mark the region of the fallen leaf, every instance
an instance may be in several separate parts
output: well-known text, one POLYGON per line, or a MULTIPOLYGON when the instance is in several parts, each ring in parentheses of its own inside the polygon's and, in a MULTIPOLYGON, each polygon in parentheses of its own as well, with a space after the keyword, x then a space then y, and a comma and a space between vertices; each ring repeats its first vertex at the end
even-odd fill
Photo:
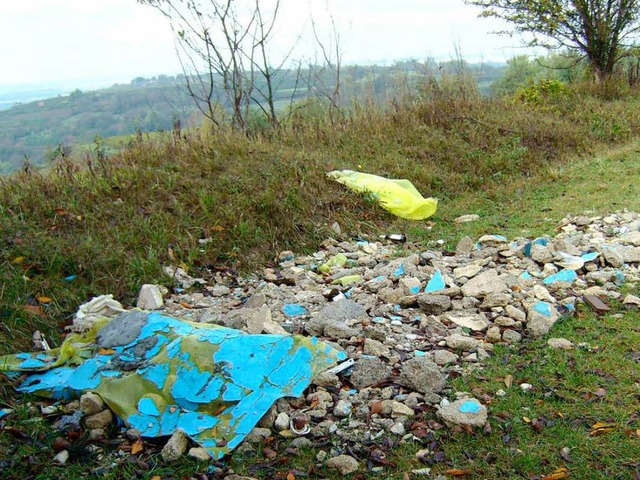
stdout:
POLYGON ((541 480, 559 480, 567 478, 570 476, 570 471, 565 467, 561 467, 557 469, 551 474, 546 476, 542 476, 541 480))
POLYGON ((597 389, 594 393, 597 397, 602 398, 606 395, 607 392, 606 389, 602 388, 597 389))
POLYGON ((473 472, 469 469, 457 469, 453 468, 455 469, 450 469, 444 472, 448 475, 459 476, 464 476, 469 475, 473 472))
POLYGON ((382 401, 378 400, 377 400, 373 402, 371 408, 371 414, 380 414, 383 406, 382 401))
POLYGON ((296 480, 296 478, 294 474, 290 472, 287 475, 286 480, 296 480))
POLYGON ((162 480, 160 476, 158 475, 154 475, 156 476, 151 477, 151 480, 162 480))
POLYGON ((143 442, 141 438, 138 438, 131 446, 131 453, 132 455, 136 455, 144 450, 144 446, 143 442))
POLYGON ((37 298, 38 302, 42 304, 47 304, 52 302, 53 300, 52 298, 45 296, 40 296, 38 297, 37 298))
POLYGON ((613 431, 617 428, 617 424, 613 423, 598 422, 591 427, 592 429, 589 436, 599 436, 613 431))
POLYGON ((513 382, 513 375, 507 375, 504 379, 505 386, 508 388, 509 388, 512 386, 513 382))
POLYGON ((25 261, 25 257, 21 256, 17 256, 12 262, 14 264, 19 264, 25 261))
POLYGON ((183 301, 179 303, 181 306, 187 309, 191 309, 194 307, 188 303, 189 302, 183 301))
POLYGON ((100 348, 98 351, 99 354, 103 355, 107 355, 115 353, 115 351, 114 349, 104 348, 100 348))
POLYGON ((531 419, 529 417, 523 416, 522 419, 525 423, 531 423, 531 419))
POLYGON ((567 447, 563 447, 560 452, 560 454, 561 458, 567 462, 572 462, 570 455, 571 449, 567 447))

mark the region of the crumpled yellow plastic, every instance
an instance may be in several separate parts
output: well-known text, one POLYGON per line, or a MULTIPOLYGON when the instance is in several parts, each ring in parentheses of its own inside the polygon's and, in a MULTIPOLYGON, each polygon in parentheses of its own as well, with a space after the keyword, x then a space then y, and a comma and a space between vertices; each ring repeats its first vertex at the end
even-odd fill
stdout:
POLYGON ((372 194, 381 207, 398 217, 411 220, 423 220, 433 215, 437 209, 437 198, 424 198, 409 180, 403 179, 390 179, 370 174, 348 170, 328 172, 328 176, 356 192, 372 194))

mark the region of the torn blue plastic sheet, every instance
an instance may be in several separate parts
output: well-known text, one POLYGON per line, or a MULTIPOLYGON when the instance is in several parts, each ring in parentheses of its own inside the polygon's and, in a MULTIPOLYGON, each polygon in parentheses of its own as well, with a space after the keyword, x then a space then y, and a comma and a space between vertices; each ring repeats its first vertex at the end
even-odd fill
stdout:
POLYGON ((8 415, 12 412, 12 410, 7 408, 2 408, 4 409, 0 409, 0 419, 8 415))
POLYGON ((468 400, 458 407, 459 411, 462 413, 469 413, 476 414, 480 412, 481 408, 481 406, 477 401, 473 400, 468 400))
POLYGON ((82 344, 82 361, 72 356, 63 362, 65 356, 81 344, 69 345, 69 339, 59 348, 43 353, 11 355, 0 358, 0 370, 33 372, 17 389, 22 392, 34 393, 59 399, 74 398, 89 390, 98 393, 120 418, 147 437, 167 436, 180 429, 207 450, 213 459, 219 459, 239 445, 261 418, 280 397, 300 396, 316 374, 345 359, 346 355, 328 344, 309 337, 278 335, 252 335, 211 324, 191 323, 157 313, 134 311, 124 313, 113 319, 95 334, 91 345, 82 344))
POLYGON ((309 313, 306 308, 298 304, 285 304, 282 309, 284 314, 289 317, 293 317, 305 315, 309 313))
POLYGON ((445 288, 445 283, 441 271, 438 269, 433 276, 426 285, 425 292, 433 292, 441 290, 445 288))
POLYGON ((559 282, 572 283, 579 277, 574 270, 570 269, 564 269, 559 272, 544 279, 542 283, 549 285, 559 282))
POLYGON ((531 274, 527 271, 524 271, 520 276, 520 278, 525 279, 523 280, 528 280, 533 278, 531 274))
POLYGON ((76 279, 77 277, 77 275, 70 275, 66 277, 64 277, 64 279, 65 281, 70 282, 76 279))

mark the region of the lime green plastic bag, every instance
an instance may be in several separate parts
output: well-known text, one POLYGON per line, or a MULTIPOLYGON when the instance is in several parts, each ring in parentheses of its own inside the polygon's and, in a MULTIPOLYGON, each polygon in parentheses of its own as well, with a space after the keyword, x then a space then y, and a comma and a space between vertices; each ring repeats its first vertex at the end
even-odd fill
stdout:
POLYGON ((329 176, 344 185, 357 192, 372 194, 384 209, 401 218, 412 220, 422 220, 433 215, 437 209, 437 199, 431 198, 424 198, 413 185, 412 183, 405 179, 390 179, 370 174, 348 170, 328 172, 329 176))

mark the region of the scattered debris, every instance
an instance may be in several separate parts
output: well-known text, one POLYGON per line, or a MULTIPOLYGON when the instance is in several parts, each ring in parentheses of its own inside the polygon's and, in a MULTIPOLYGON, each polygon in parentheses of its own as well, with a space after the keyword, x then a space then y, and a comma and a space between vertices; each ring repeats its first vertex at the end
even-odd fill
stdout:
MULTIPOLYGON (((34 392, 46 390, 67 401, 73 393, 83 394, 74 414, 58 419, 61 430, 77 430, 83 422, 96 436, 102 428, 116 429, 97 396, 126 424, 126 439, 173 434, 181 430, 198 444, 188 455, 204 460, 204 454, 217 459, 246 440, 243 450, 283 439, 294 449, 330 439, 334 447, 322 451, 317 460, 344 475, 363 468, 357 459, 371 457, 371 469, 384 467, 384 458, 367 450, 373 443, 420 438, 443 426, 434 419, 434 411, 449 428, 483 428, 491 403, 486 395, 455 392, 446 379, 480 369, 497 344, 516 344, 530 338, 547 336, 564 317, 565 321, 585 304, 603 314, 608 301, 619 300, 630 309, 640 307, 638 296, 620 294, 621 283, 638 284, 640 257, 640 216, 627 212, 601 217, 565 218, 556 237, 506 239, 499 235, 462 239, 454 252, 416 250, 398 258, 398 243, 407 241, 403 236, 351 241, 325 240, 321 250, 305 257, 281 251, 275 265, 244 279, 219 270, 206 279, 193 279, 181 268, 169 267, 175 293, 155 312, 132 311, 103 324, 124 309, 108 295, 83 305, 74 322, 74 329, 60 349, 3 357, 0 369, 33 372, 21 389, 34 392), (152 389, 136 390, 136 378, 144 378, 152 389), (105 416, 103 425, 94 423, 94 415, 105 416), (114 399, 126 397, 126 406, 114 399)), ((495 396, 506 395, 516 386, 524 392, 535 392, 539 387, 507 377, 495 396)), ((546 342, 550 348, 593 348, 553 337, 546 342)), ((423 451, 427 465, 444 461, 444 453, 432 449, 423 451)), ((615 424, 594 424, 592 437, 613 431, 615 424)), ((429 475, 427 467, 414 475, 429 475)), ((50 414, 61 414, 55 406, 50 414)))

